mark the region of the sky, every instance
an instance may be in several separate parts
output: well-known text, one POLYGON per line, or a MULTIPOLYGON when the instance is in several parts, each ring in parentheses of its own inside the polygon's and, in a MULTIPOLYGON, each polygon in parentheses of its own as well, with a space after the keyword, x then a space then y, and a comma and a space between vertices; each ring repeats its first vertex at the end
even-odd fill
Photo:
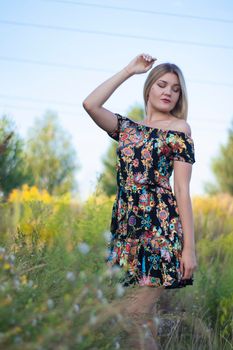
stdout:
MULTIPOLYGON (((76 150, 80 169, 76 174, 80 195, 84 201, 95 188, 97 179, 103 168, 102 159, 113 141, 104 130, 97 125, 82 107, 83 100, 99 85, 126 66, 134 57, 143 52, 157 58, 155 65, 165 62, 174 63, 180 67, 185 77, 188 93, 189 109, 187 121, 191 127, 195 150, 195 162, 192 167, 192 176, 190 184, 190 195, 204 195, 204 183, 215 181, 211 169, 211 160, 219 154, 221 145, 226 144, 228 133, 233 117, 232 99, 233 85, 233 47, 232 43, 233 23, 233 1, 199 1, 169 0, 165 2, 148 0, 143 2, 136 0, 101 0, 97 1, 57 0, 0 0, 0 115, 6 114, 14 120, 20 135, 25 139, 30 127, 34 125, 36 118, 40 118, 48 111, 57 112, 61 126, 69 133, 71 141, 76 150)), ((149 72, 135 75, 121 84, 105 103, 104 107, 114 112, 124 115, 136 104, 143 106, 143 85, 149 72)))

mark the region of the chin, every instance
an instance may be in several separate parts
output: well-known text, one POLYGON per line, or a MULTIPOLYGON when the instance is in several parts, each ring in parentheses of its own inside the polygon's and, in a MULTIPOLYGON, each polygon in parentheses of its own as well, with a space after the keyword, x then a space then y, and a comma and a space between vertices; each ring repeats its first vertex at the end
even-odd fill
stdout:
POLYGON ((161 112, 168 113, 172 110, 172 108, 168 108, 164 107, 166 108, 159 108, 157 109, 161 112))

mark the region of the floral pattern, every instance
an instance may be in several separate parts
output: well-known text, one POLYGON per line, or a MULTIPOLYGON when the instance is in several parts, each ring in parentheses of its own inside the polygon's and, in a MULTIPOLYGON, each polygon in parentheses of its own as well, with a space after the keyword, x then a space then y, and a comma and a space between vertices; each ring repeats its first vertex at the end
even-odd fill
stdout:
POLYGON ((117 171, 117 182, 118 188, 112 210, 111 227, 111 239, 108 246, 109 253, 106 262, 112 266, 116 264, 126 271, 121 281, 124 287, 133 285, 172 288, 178 288, 193 284, 193 276, 189 279, 182 279, 180 267, 180 260, 183 247, 183 232, 175 195, 172 190, 169 180, 172 174, 174 161, 181 161, 193 164, 195 160, 193 139, 187 134, 181 131, 159 129, 139 124, 125 116, 115 113, 118 119, 118 126, 116 130, 108 135, 118 142, 116 167, 117 171))

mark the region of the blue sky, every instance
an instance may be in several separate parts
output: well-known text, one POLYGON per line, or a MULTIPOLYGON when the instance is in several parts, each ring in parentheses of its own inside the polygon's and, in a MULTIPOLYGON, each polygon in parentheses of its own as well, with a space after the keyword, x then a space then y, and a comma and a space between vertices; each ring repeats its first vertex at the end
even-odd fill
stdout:
MULTIPOLYGON (((186 80, 189 102, 189 114, 187 120, 190 124, 195 145, 196 162, 193 166, 190 188, 191 194, 202 194, 204 182, 213 180, 210 167, 211 158, 218 154, 220 145, 226 143, 228 129, 233 116, 232 101, 233 83, 233 72, 232 68, 233 56, 232 34, 233 30, 233 1, 188 1, 178 0, 162 2, 154 1, 127 1, 101 0, 97 1, 35 0, 1 0, 0 5, 0 75, 1 79, 0 94, 0 111, 1 115, 6 113, 14 119, 21 135, 26 136, 28 128, 33 125, 35 118, 40 117, 48 110, 57 112, 62 125, 70 134, 81 168, 77 176, 81 196, 84 200, 93 190, 98 176, 102 169, 101 159, 112 141, 105 131, 98 127, 82 107, 82 102, 86 96, 100 84, 125 66, 139 53, 148 53, 158 59, 154 65, 164 62, 176 63, 182 70, 186 80)), ((136 103, 143 104, 142 91, 144 82, 148 73, 133 76, 121 85, 103 106, 124 115, 136 103)))

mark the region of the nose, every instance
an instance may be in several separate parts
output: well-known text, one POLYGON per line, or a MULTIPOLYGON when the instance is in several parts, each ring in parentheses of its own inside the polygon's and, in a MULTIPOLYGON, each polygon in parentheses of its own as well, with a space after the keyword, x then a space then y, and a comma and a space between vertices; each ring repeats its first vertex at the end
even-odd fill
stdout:
POLYGON ((164 91, 164 94, 170 96, 171 96, 171 87, 167 86, 164 91))

